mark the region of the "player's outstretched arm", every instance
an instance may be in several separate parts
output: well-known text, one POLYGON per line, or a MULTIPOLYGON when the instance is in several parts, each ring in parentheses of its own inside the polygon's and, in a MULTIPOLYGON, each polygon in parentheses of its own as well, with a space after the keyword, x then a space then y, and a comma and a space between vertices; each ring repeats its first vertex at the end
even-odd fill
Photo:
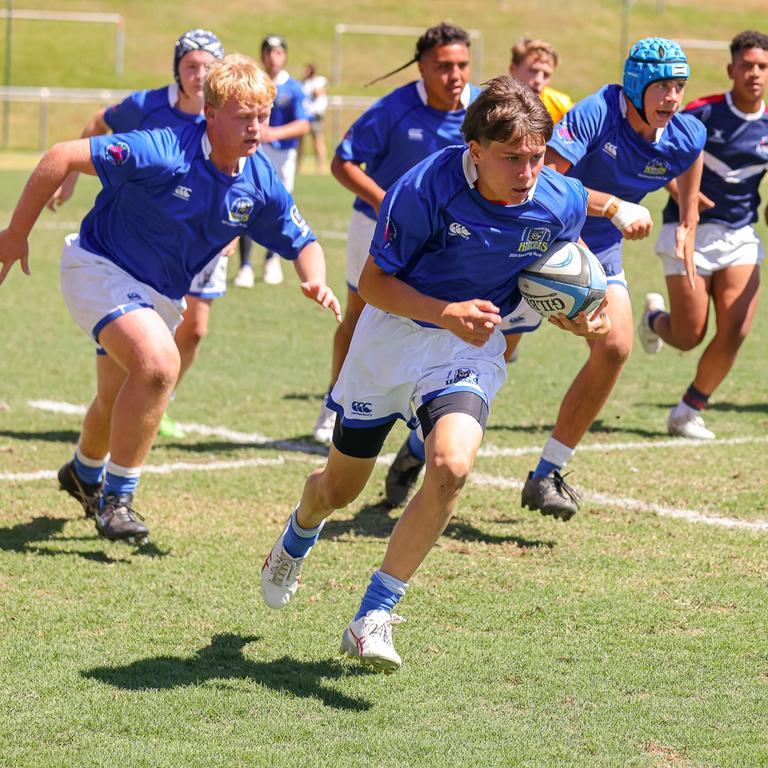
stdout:
MULTIPOLYGON (((64 181, 53 194, 49 199, 46 205, 53 212, 71 197, 74 191, 79 174, 75 172, 68 175, 64 181)), ((103 108, 92 117, 85 127, 80 137, 86 139, 92 136, 103 135, 109 132, 110 128, 104 120, 104 115, 107 108, 103 108)))
POLYGON ((280 126, 266 126, 262 127, 262 133, 261 137, 262 143, 268 143, 296 138, 300 138, 310 132, 310 124, 309 120, 303 119, 297 119, 280 126))
POLYGON ((696 270, 694 262, 694 246, 696 229, 699 219, 699 207, 700 185, 703 168, 703 153, 701 153, 691 166, 677 178, 679 215, 680 219, 675 231, 676 253, 677 258, 684 261, 686 274, 691 289, 695 290, 695 282, 696 270))
POLYGON ((501 320, 498 307, 488 300, 474 299, 462 302, 448 302, 425 295, 380 268, 369 255, 358 284, 359 295, 365 301, 382 310, 445 328, 469 344, 480 347, 486 343, 501 320))
POLYGON ((624 238, 628 240, 638 240, 646 238, 651 234, 653 223, 650 212, 645 206, 627 201, 610 194, 589 188, 587 188, 588 194, 588 215, 605 217, 610 219, 611 223, 621 231, 624 238))
POLYGON ((585 312, 580 312, 574 319, 568 319, 563 313, 549 318, 550 322, 560 328, 571 332, 578 336, 590 339, 597 339, 608 334, 612 327, 609 315, 605 310, 608 302, 607 296, 589 317, 585 312))
POLYGON ((341 158, 335 154, 331 164, 331 171, 335 178, 346 188, 371 205, 378 214, 386 191, 380 187, 358 164, 341 158))
POLYGON ((89 141, 81 139, 73 141, 56 144, 45 154, 31 175, 17 203, 8 228, 0 232, 0 284, 4 281, 14 262, 19 261, 24 274, 30 274, 28 263, 28 236, 45 204, 69 173, 75 171, 96 174, 91 158, 89 141))
POLYGON ((326 283, 326 270, 324 253, 320 245, 316 240, 305 246, 294 261, 294 267, 300 280, 300 287, 305 296, 315 301, 324 308, 328 308, 335 314, 337 322, 341 322, 341 308, 340 303, 331 289, 326 283))

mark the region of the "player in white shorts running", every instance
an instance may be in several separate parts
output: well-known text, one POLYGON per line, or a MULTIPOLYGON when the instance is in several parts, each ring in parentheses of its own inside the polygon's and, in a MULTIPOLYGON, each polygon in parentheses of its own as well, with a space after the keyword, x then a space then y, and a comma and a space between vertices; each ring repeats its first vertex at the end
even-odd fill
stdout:
POLYGON ((261 126, 267 121, 275 91, 271 80, 247 56, 233 55, 212 64, 204 87, 205 121, 180 127, 123 133, 59 143, 46 153, 26 184, 7 229, 0 232, 0 283, 17 260, 28 274, 28 236, 47 200, 72 171, 98 176, 102 186, 92 210, 84 218, 79 233, 66 237, 61 266, 61 291, 73 318, 105 353, 97 356, 97 393, 86 414, 74 459, 59 469, 60 486, 80 503, 88 517, 94 517, 98 532, 109 539, 143 542, 149 531, 131 505, 141 469, 178 376, 181 360, 172 336, 184 310, 184 297, 195 274, 238 233, 245 232, 293 260, 303 293, 340 317, 339 303, 326 284, 323 251, 266 158, 258 152, 261 126))
MULTIPOLYGON (((374 573, 357 613, 342 635, 342 651, 381 671, 395 671, 402 662, 392 642, 391 626, 402 620, 392 613, 412 577, 448 523, 479 448, 493 397, 505 379, 504 340, 497 326, 518 300, 516 274, 541 255, 540 244, 577 239, 585 219, 587 194, 582 184, 543 167, 545 146, 552 130, 552 120, 534 93, 508 75, 492 79, 468 110, 461 129, 469 146, 450 146, 425 159, 391 186, 384 199, 368 258, 358 284, 366 304, 356 328, 347 358, 328 400, 338 415, 327 465, 308 476, 300 501, 266 559, 261 576, 262 596, 269 607, 284 608, 297 590, 303 562, 317 540, 326 517, 355 500, 367 483, 387 434, 398 418, 411 422, 417 415, 426 436, 427 465, 424 481, 395 526, 381 568, 374 573)), ((583 313, 573 322, 560 315, 553 323, 582 336, 604 334, 610 326, 602 309, 588 319, 583 313)))
MULTIPOLYGON (((224 49, 218 37, 207 29, 191 29, 181 35, 175 43, 173 62, 174 83, 158 89, 135 91, 121 102, 101 110, 92 117, 81 134, 81 138, 103 135, 110 132, 119 133, 135 130, 185 126, 203 121, 203 86, 207 69, 211 62, 224 56, 224 49)), ((181 366, 177 386, 197 356, 200 344, 207 332, 210 312, 213 299, 223 297, 226 291, 227 259, 234 246, 230 244, 218 254, 194 278, 185 298, 187 307, 181 324, 177 329, 174 338, 180 354, 181 366)), ((48 207, 54 211, 72 196, 79 174, 72 173, 50 199, 48 207)), ((169 437, 184 437, 183 430, 165 413, 158 434, 169 437)))
MULTIPOLYGON (((764 99, 768 74, 768 35, 746 30, 731 41, 731 60, 726 71, 734 84, 729 92, 695 100, 684 111, 702 122, 707 131, 701 187, 700 222, 696 233, 694 256, 697 273, 694 290, 690 286, 674 256, 674 226, 678 213, 676 187, 670 189, 672 196, 664 212, 664 223, 655 251, 662 258, 670 304, 668 313, 660 293, 646 295, 646 309, 638 330, 645 351, 655 354, 665 342, 676 349, 689 350, 700 344, 706 334, 711 299, 715 313, 716 333, 701 355, 693 381, 667 418, 669 434, 695 439, 712 439, 716 435, 705 425, 701 414, 710 397, 727 375, 750 328, 757 306, 760 264, 764 257, 764 248, 751 224, 759 219, 759 187, 768 167, 768 115, 764 99)), ((764 214, 768 223, 768 206, 764 214)))

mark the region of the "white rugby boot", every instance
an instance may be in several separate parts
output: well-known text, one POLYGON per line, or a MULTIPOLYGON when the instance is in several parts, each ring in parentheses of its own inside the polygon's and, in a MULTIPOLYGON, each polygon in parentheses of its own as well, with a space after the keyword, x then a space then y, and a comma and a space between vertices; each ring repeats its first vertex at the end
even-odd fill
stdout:
POLYGON ((647 293, 645 299, 645 303, 644 310, 637 329, 639 338, 645 352, 649 354, 657 354, 663 346, 663 341, 650 327, 648 320, 650 313, 658 311, 665 311, 665 302, 663 296, 657 293, 647 293))
POLYGON ((287 525, 264 562, 261 573, 261 590, 264 601, 269 608, 280 609, 287 605, 299 587, 301 570, 309 552, 303 557, 295 558, 288 554, 283 545, 284 537, 287 529, 287 525))
POLYGON ((333 434, 337 415, 335 411, 329 408, 324 400, 313 429, 313 436, 316 441, 323 444, 329 445, 332 441, 333 434))
POLYGON ((233 286, 241 288, 253 288, 254 284, 254 273, 250 264, 244 264, 239 269, 233 281, 233 286))
POLYGON ((263 280, 265 284, 276 285, 283 282, 283 273, 281 263, 281 257, 277 254, 272 254, 264 260, 263 275, 263 280))
POLYGON ((671 435, 696 440, 710 440, 716 437, 715 433, 706 427, 703 419, 699 412, 682 404, 678 404, 670 412, 668 419, 668 433, 671 435))
POLYGON ((351 658, 358 658, 363 665, 370 666, 375 670, 389 674, 398 670, 402 665, 401 657, 394 648, 392 637, 392 625, 404 622, 404 618, 395 614, 391 614, 384 610, 373 610, 349 624, 342 635, 340 653, 345 654, 351 658))

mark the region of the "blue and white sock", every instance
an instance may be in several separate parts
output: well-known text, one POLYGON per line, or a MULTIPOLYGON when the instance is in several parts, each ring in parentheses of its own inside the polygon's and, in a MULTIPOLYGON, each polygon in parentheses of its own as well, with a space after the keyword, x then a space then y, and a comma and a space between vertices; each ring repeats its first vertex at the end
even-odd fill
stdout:
POLYGON ((391 575, 384 572, 379 569, 372 576, 358 611, 354 618, 355 621, 373 610, 383 610, 390 613, 404 595, 408 586, 407 582, 402 581, 391 575))
POLYGON ((545 444, 541 457, 537 466, 533 473, 533 477, 543 477, 552 475, 554 471, 560 471, 564 467, 574 454, 575 448, 571 448, 552 437, 550 437, 545 444))
POLYGON ((283 546, 285 550, 291 557, 296 558, 305 557, 317 541, 325 521, 322 521, 316 528, 304 528, 298 523, 297 519, 298 505, 289 519, 289 523, 283 539, 283 546))
POLYGON ((421 436, 420 429, 413 429, 408 436, 408 447, 412 455, 421 460, 421 461, 425 461, 425 449, 424 442, 421 436))
POLYGON ((109 461, 106 466, 106 470, 103 489, 102 490, 102 498, 111 493, 115 493, 118 497, 129 494, 133 494, 138 484, 141 472, 141 467, 125 467, 109 461))
POLYGON ((104 473, 105 463, 105 459, 91 459, 83 454, 78 443, 74 456, 74 466, 77 477, 86 484, 95 485, 101 482, 104 473))

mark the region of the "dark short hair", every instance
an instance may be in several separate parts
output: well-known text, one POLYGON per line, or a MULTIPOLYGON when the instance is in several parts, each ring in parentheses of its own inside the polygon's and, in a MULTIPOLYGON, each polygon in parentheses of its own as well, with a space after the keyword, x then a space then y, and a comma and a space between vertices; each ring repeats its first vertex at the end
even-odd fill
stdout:
POLYGON ((417 40, 414 60, 419 61, 423 55, 435 47, 456 44, 465 45, 468 49, 471 44, 470 37, 466 30, 452 24, 445 22, 441 23, 426 30, 422 36, 417 40))
POLYGON ((733 60, 740 52, 753 48, 768 50, 768 35, 752 30, 746 30, 736 35, 732 40, 730 46, 731 55, 733 60))
POLYGON ((478 97, 468 108, 461 129, 466 142, 473 140, 486 144, 492 141, 505 142, 512 140, 521 140, 525 137, 531 135, 538 137, 545 143, 551 138, 553 130, 553 121, 540 99, 530 88, 509 75, 501 75, 485 83, 485 87, 478 97))

